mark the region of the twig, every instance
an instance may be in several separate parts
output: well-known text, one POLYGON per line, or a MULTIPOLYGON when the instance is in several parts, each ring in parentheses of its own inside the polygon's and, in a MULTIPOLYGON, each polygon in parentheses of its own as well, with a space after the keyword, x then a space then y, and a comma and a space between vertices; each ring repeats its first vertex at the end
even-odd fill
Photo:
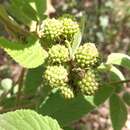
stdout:
POLYGON ((128 80, 115 81, 111 82, 108 83, 112 85, 117 84, 127 83, 130 82, 130 79, 126 79, 128 80))
POLYGON ((21 73, 17 82, 19 85, 16 99, 16 106, 19 106, 19 102, 21 97, 21 91, 23 86, 23 82, 24 78, 25 70, 26 69, 22 68, 21 73))

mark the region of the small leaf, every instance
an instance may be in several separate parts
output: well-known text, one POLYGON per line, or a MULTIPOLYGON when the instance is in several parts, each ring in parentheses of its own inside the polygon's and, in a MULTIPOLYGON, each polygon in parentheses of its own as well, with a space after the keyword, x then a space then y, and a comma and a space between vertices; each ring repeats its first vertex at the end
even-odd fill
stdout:
POLYGON ((86 18, 85 14, 84 13, 83 16, 82 16, 80 24, 81 24, 81 30, 83 36, 85 28, 86 18))
POLYGON ((120 97, 115 94, 113 94, 110 99, 110 111, 111 119, 114 130, 122 130, 123 125, 124 126, 127 119, 127 109, 124 103, 120 98, 120 97))
POLYGON ((37 18, 38 16, 39 20, 43 20, 44 18, 44 14, 47 8, 47 0, 29 0, 29 3, 32 7, 37 13, 37 18))
POLYGON ((129 106, 130 106, 130 92, 125 92, 123 95, 123 99, 125 103, 129 106))
POLYGON ((119 53, 113 53, 109 55, 106 63, 109 64, 119 65, 124 67, 130 69, 130 57, 128 55, 119 53))
POLYGON ((114 81, 118 79, 118 81, 121 80, 125 80, 125 78, 121 71, 114 66, 111 66, 110 72, 114 74, 111 74, 112 77, 110 78, 113 79, 114 81))
POLYGON ((58 125, 57 121, 49 117, 40 115, 33 111, 29 110, 18 110, 14 112, 10 112, 3 114, 0 115, 0 130, 61 130, 60 126, 58 125))
POLYGON ((121 71, 114 66, 113 65, 105 64, 101 64, 98 68, 98 70, 102 72, 106 72, 107 74, 110 73, 110 75, 115 74, 115 76, 113 76, 118 78, 113 78, 115 79, 113 80, 118 79, 118 81, 121 80, 125 80, 125 78, 121 71))
MULTIPOLYGON (((110 70, 110 75, 109 76, 110 82, 114 82, 123 81, 125 80, 125 78, 121 71, 114 66, 112 66, 110 70)), ((122 91, 123 87, 125 84, 121 83, 117 84, 119 83, 113 84, 114 88, 115 86, 116 92, 118 92, 122 91)))
POLYGON ((74 39, 72 47, 72 58, 73 58, 76 51, 80 45, 82 39, 82 35, 80 31, 79 31, 74 35, 74 39))
POLYGON ((80 118, 85 114, 86 114, 91 111, 96 107, 103 103, 111 94, 113 92, 113 88, 109 86, 104 86, 102 87, 101 87, 95 96, 80 96, 73 98, 75 99, 70 100, 66 100, 63 98, 57 93, 53 93, 44 100, 42 104, 41 104, 39 108, 39 112, 44 115, 48 115, 58 120, 59 122, 62 126, 66 126, 70 124, 71 122, 76 120, 80 118), (70 113, 74 113, 75 114, 70 114, 70 113))
POLYGON ((39 40, 34 39, 30 39, 28 42, 28 44, 21 43, 9 41, 4 38, 1 37, 0 40, 0 45, 12 58, 22 66, 26 68, 35 68, 39 66, 44 63, 47 56, 47 52, 42 48, 39 42, 39 40))
MULTIPOLYGON (((105 64, 101 64, 98 68, 99 71, 104 72, 107 74, 108 74, 109 77, 108 77, 111 83, 114 82, 122 81, 126 79, 125 78, 121 71, 114 66, 113 65, 105 64)), ((112 85, 116 88, 116 92, 120 92, 122 90, 123 86, 121 83, 119 84, 114 84, 112 85)))
POLYGON ((25 93, 30 94, 28 93, 33 94, 34 94, 39 86, 41 85, 42 81, 42 76, 44 67, 42 66, 39 67, 34 69, 29 69, 26 76, 24 87, 25 93))
POLYGON ((75 55, 76 51, 80 45, 82 40, 82 36, 84 32, 85 24, 85 16, 83 16, 81 20, 81 24, 80 22, 81 26, 81 31, 79 30, 74 36, 72 47, 71 53, 71 57, 73 60, 74 56, 74 53, 75 55))

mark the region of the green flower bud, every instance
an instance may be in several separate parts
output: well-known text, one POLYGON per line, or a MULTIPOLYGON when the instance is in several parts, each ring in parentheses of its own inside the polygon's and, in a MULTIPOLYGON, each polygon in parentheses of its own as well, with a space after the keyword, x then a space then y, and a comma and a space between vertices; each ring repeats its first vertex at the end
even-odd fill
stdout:
POLYGON ((94 95, 97 91, 98 90, 100 85, 100 81, 101 81, 99 77, 99 73, 97 71, 93 70, 88 70, 85 74, 85 76, 81 79, 77 81, 76 80, 77 88, 82 94, 89 95, 94 95))
POLYGON ((60 37, 63 32, 63 25, 61 21, 60 20, 56 20, 55 18, 50 19, 49 17, 48 19, 44 20, 40 27, 40 30, 43 40, 50 42, 55 42, 60 39, 60 37))
POLYGON ((59 64, 64 63, 68 61, 69 61, 69 52, 67 48, 63 45, 56 44, 58 45, 53 45, 49 50, 49 62, 52 63, 61 63, 59 64))
POLYGON ((79 24, 75 21, 70 18, 62 18, 61 21, 63 24, 63 36, 68 39, 69 39, 73 38, 74 34, 78 32, 79 30, 79 24))
POLYGON ((75 59, 78 66, 82 68, 87 68, 99 65, 100 61, 100 56, 98 51, 95 45, 96 44, 91 43, 87 43, 83 45, 78 48, 76 54, 75 55, 75 59))
POLYGON ((74 98, 74 93, 72 89, 68 86, 63 87, 59 88, 60 92, 61 95, 66 99, 70 99, 74 98))
POLYGON ((62 65, 58 66, 54 65, 56 66, 47 66, 47 67, 43 75, 44 84, 47 85, 52 88, 56 88, 65 86, 68 81, 68 73, 66 69, 62 66, 60 66, 62 65))

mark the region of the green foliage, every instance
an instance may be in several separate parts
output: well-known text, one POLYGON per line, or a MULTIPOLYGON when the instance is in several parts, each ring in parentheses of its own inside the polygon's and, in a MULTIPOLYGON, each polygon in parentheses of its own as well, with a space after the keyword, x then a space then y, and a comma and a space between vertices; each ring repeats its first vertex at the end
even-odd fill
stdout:
POLYGON ((29 0, 29 3, 32 7, 37 13, 38 20, 41 21, 45 18, 45 14, 44 14, 47 8, 47 0, 29 0))
POLYGON ((35 112, 31 110, 18 110, 14 112, 10 112, 3 114, 0 115, 0 129, 3 130, 28 130, 26 129, 31 130, 35 129, 38 130, 61 130, 60 126, 58 125, 57 121, 49 117, 40 115, 35 112))
POLYGON ((129 106, 130 106, 130 92, 125 92, 123 95, 123 99, 125 103, 129 106))
POLYGON ((111 119, 114 130, 122 130, 122 128, 124 125, 127 119, 127 109, 124 103, 120 98, 120 97, 115 94, 113 94, 110 98, 110 111, 111 119))
POLYGON ((68 127, 64 127, 64 130, 75 130, 73 129, 68 127))
POLYGON ((6 25, 6 27, 10 34, 11 31, 14 35, 18 36, 21 35, 22 36, 26 34, 26 31, 22 30, 19 26, 16 21, 12 21, 10 17, 9 18, 8 14, 5 9, 3 5, 0 4, 0 21, 5 27, 6 25))
POLYGON ((7 10, 11 16, 12 15, 17 21, 21 22, 26 25, 30 25, 32 21, 33 20, 37 20, 36 16, 36 12, 35 11, 29 4, 28 0, 21 1, 17 0, 11 0, 9 4, 8 4, 6 8, 7 8, 7 10))
POLYGON ((31 94, 31 95, 36 93, 38 88, 42 83, 42 79, 43 71, 44 70, 43 66, 40 66, 34 69, 29 69, 26 76, 24 84, 24 89, 25 93, 30 94, 31 94))
POLYGON ((13 59, 21 65, 26 68, 34 68, 39 66, 44 63, 46 58, 48 54, 47 53, 41 46, 39 42, 39 40, 35 39, 29 39, 28 43, 25 43, 25 46, 24 43, 19 42, 15 42, 7 40, 4 38, 0 38, 0 45, 13 59))
MULTIPOLYGON (((77 120, 85 114, 87 114, 96 108, 110 97, 110 112, 112 123, 114 130, 121 130, 125 123, 127 118, 127 110, 125 104, 129 105, 130 94, 126 92, 123 92, 123 97, 124 103, 122 100, 117 94, 123 91, 124 82, 129 82, 129 80, 125 80, 125 76, 123 74, 116 66, 121 66, 128 69, 130 68, 130 58, 128 55, 120 53, 113 53, 109 55, 106 63, 101 63, 101 55, 96 46, 100 45, 104 42, 108 43, 109 42, 114 41, 114 36, 118 39, 116 27, 109 26, 109 21, 118 23, 118 18, 109 18, 110 13, 109 9, 115 11, 113 4, 109 1, 98 3, 101 7, 96 7, 92 4, 93 10, 91 10, 93 14, 88 16, 89 9, 85 14, 81 12, 76 15, 78 19, 67 15, 58 19, 54 18, 49 18, 45 19, 45 14, 47 3, 49 1, 43 0, 11 0, 4 5, 0 5, 0 21, 5 27, 10 37, 6 38, 0 37, 0 47, 3 48, 12 59, 25 68, 28 69, 26 75, 21 73, 20 78, 14 84, 11 80, 6 78, 1 81, 0 108, 4 111, 6 111, 24 107, 34 108, 43 115, 48 115, 58 120, 60 124, 68 129, 68 127, 73 121, 77 120), (100 44, 95 44, 90 42, 99 42, 100 44), (81 17, 81 22, 79 25, 78 21, 81 17), (102 9, 105 5, 106 10, 102 9), (110 28, 114 28, 112 32, 110 28), (86 22, 86 17, 87 19, 87 25, 86 22), (91 41, 87 43, 86 41, 91 41)), ((27 110, 19 110, 7 113, 0 115, 0 130, 17 130, 32 129, 61 130, 56 121, 48 117, 39 115, 33 111, 27 110)), ((122 24, 127 20, 122 15, 122 24)), ((79 1, 75 1, 76 4, 79 1)))
POLYGON ((70 56, 73 60, 75 54, 81 43, 82 37, 82 35, 80 31, 78 31, 74 36, 74 41, 73 39, 72 47, 70 51, 70 56))
POLYGON ((7 5, 6 6, 8 13, 14 17, 17 21, 21 22, 26 25, 30 26, 31 23, 34 19, 34 21, 43 20, 45 11, 46 9, 46 0, 37 0, 39 1, 33 0, 21 0, 23 1, 15 0, 11 0, 9 4, 7 5))
POLYGON ((110 64, 119 65, 129 69, 130 67, 130 57, 128 55, 119 53, 113 53, 108 56, 107 64, 110 64))
POLYGON ((121 92, 123 89, 124 84, 122 83, 119 84, 117 83, 116 82, 123 81, 125 80, 125 78, 121 71, 114 66, 112 66, 110 72, 111 70, 110 76, 109 74, 109 78, 111 82, 115 82, 115 83, 111 84, 115 87, 115 91, 117 92, 121 92))
POLYGON ((6 111, 6 109, 10 109, 14 107, 15 103, 16 105, 15 97, 7 97, 3 99, 0 103, 1 107, 2 105, 4 110, 5 109, 6 111))
POLYGON ((85 114, 86 114, 90 112, 95 108, 101 104, 112 94, 113 90, 114 89, 110 86, 104 86, 94 95, 96 96, 81 96, 81 95, 75 98, 70 100, 66 100, 59 95, 59 94, 60 93, 54 92, 44 100, 42 104, 40 106, 38 110, 40 113, 44 115, 48 115, 58 120, 58 121, 61 125, 62 126, 66 126, 70 124, 71 122, 76 120, 83 116, 85 114), (75 114, 70 114, 70 113, 74 113, 75 114))

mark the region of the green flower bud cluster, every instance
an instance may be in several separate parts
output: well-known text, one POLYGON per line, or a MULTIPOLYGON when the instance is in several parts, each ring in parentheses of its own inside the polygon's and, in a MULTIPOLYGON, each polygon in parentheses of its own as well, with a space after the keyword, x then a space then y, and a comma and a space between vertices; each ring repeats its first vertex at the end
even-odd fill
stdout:
POLYGON ((85 75, 82 79, 77 81, 77 83, 76 83, 78 87, 77 88, 82 94, 89 95, 94 95, 99 88, 101 79, 100 80, 99 75, 97 71, 93 70, 89 69, 91 70, 88 70, 85 74, 85 75))
POLYGON ((75 33, 77 33, 80 29, 79 30, 79 25, 76 20, 73 19, 68 17, 63 17, 59 19, 51 18, 53 19, 49 18, 45 20, 39 25, 39 29, 38 34, 40 38, 41 38, 43 42, 44 40, 43 44, 48 43, 48 44, 57 43, 65 44, 65 40, 72 40, 73 37, 75 33))
POLYGON ((71 99, 74 98, 74 93, 71 87, 67 86, 63 87, 59 87, 61 88, 59 89, 61 93, 62 96, 67 99, 71 99))
POLYGON ((75 55, 75 59, 78 66, 82 68, 86 68, 93 67, 98 65, 100 61, 100 56, 98 51, 95 45, 96 44, 91 43, 87 43, 79 47, 75 55))
POLYGON ((66 62, 69 61, 69 52, 68 48, 67 48, 63 45, 62 45, 56 44, 58 45, 54 45, 50 48, 48 54, 49 52, 49 62, 52 63, 60 63, 61 64, 66 62))
POLYGON ((43 35, 42 37, 50 41, 51 45, 48 44, 46 48, 44 49, 46 49, 48 53, 48 57, 46 60, 45 69, 43 75, 43 80, 44 85, 50 87, 51 89, 55 89, 55 87, 64 98, 69 99, 73 98, 77 95, 79 94, 86 95, 94 95, 97 91, 99 88, 101 84, 101 79, 98 73, 97 68, 101 61, 100 55, 94 43, 86 43, 78 47, 72 57, 71 54, 71 46, 67 46, 68 42, 72 44, 72 37, 78 30, 79 32, 79 27, 78 23, 74 20, 68 17, 66 17, 57 20, 53 18, 54 19, 48 19, 44 21, 43 35), (61 42, 56 42, 59 40, 61 42))
POLYGON ((73 38, 74 34, 78 32, 79 30, 79 24, 75 21, 70 18, 62 18, 61 21, 63 24, 63 35, 64 37, 69 39, 73 38))
POLYGON ((59 65, 55 65, 51 66, 47 66, 47 67, 43 75, 44 81, 45 86, 48 86, 53 89, 54 88, 58 88, 60 93, 64 98, 69 99, 70 99, 74 97, 74 93, 72 88, 70 86, 69 88, 68 80, 69 82, 68 75, 69 75, 68 70, 63 66, 61 65, 57 66, 59 65))
POLYGON ((41 28, 40 31, 41 34, 40 34, 46 42, 54 42, 60 39, 60 37, 63 32, 63 27, 62 23, 58 20, 54 18, 50 19, 49 18, 45 20, 44 20, 40 27, 41 28))
POLYGON ((52 88, 54 88, 66 86, 66 84, 68 80, 68 73, 66 69, 62 66, 61 65, 59 66, 47 66, 47 67, 44 73, 44 79, 47 85, 51 87, 52 88))

